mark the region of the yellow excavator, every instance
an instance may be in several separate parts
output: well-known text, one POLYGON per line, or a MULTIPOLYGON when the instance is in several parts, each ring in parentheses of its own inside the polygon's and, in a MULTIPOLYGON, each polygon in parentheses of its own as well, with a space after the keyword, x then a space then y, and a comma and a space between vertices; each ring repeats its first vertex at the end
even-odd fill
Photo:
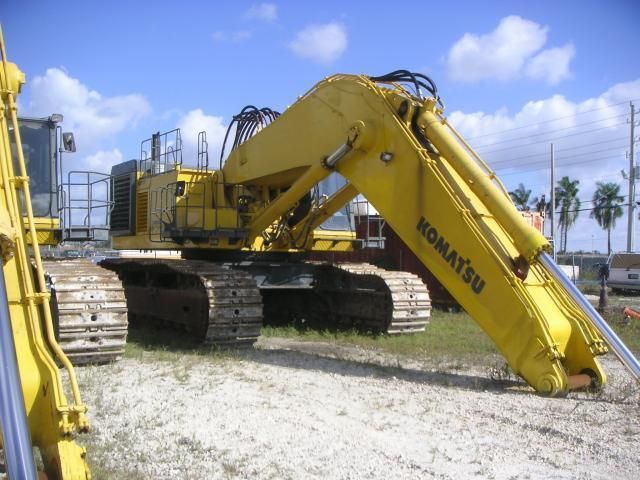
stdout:
POLYGON ((47 477, 51 479, 89 479, 90 475, 85 458, 85 449, 74 442, 75 434, 88 431, 87 409, 82 400, 71 363, 56 341, 45 276, 38 247, 38 235, 31 202, 30 184, 22 149, 16 104, 16 97, 25 81, 24 75, 15 64, 7 60, 4 42, 0 30, 0 49, 2 58, 0 68, 0 94, 2 101, 0 112, 0 246, 3 270, 0 280, 0 421, 2 432, 0 445, 5 456, 7 476, 12 479, 31 479, 47 477), (72 401, 68 401, 57 361, 66 369, 72 401), (37 472, 34 460, 34 446, 40 451, 44 472, 37 472), (17 147, 15 165, 12 156, 12 144, 17 147))
MULTIPOLYGON (((182 166, 180 133, 156 134, 142 144, 140 159, 115 166, 112 171, 113 208, 110 227, 115 249, 182 250, 183 260, 119 259, 103 263, 123 280, 131 313, 178 324, 214 343, 250 343, 256 339, 265 314, 286 314, 303 323, 327 315, 340 324, 392 332, 415 331, 425 327, 429 306, 428 294, 414 276, 363 266, 307 262, 298 257, 310 250, 332 251, 353 248, 358 240, 350 229, 348 203, 359 194, 364 195, 419 258, 495 342, 513 370, 541 394, 561 395, 573 388, 604 385, 607 378, 596 357, 607 352, 606 342, 636 378, 640 376, 639 362, 552 261, 548 241, 521 218, 496 176, 447 122, 435 84, 424 75, 402 70, 382 76, 336 75, 317 84, 282 114, 249 106, 235 117, 228 135, 231 150, 223 165, 224 149, 217 169, 210 166, 206 135, 200 135, 196 167, 182 166)), ((2 45, 0 136, 0 240, 6 301, 1 303, 2 378, 1 385, 3 446, 12 478, 34 478, 32 446, 38 446, 50 478, 90 478, 84 451, 72 438, 89 427, 70 361, 57 344, 38 239, 15 102, 24 78, 15 65, 8 62, 2 45), (73 403, 66 400, 56 360, 69 371, 73 403), (11 161, 11 134, 16 145, 17 171, 11 161), (28 241, 32 242, 35 270, 30 264, 28 241)))
POLYGON ((513 370, 540 393, 559 396, 574 388, 603 386, 607 378, 596 357, 608 352, 607 343, 638 379, 640 368, 637 360, 551 259, 549 241, 524 221, 495 175, 447 121, 435 83, 426 75, 399 70, 383 76, 335 75, 317 84, 282 114, 267 108, 245 107, 231 122, 217 169, 209 164, 206 134, 199 135, 196 167, 183 166, 180 130, 152 136, 141 144, 141 158, 112 167, 114 199, 111 232, 114 249, 182 250, 182 260, 114 259, 102 264, 117 272, 124 285, 131 314, 179 324, 210 342, 229 343, 255 341, 264 315, 287 316, 304 323, 328 316, 343 325, 372 327, 377 330, 423 328, 428 312, 428 294, 411 279, 365 266, 345 266, 295 260, 304 251, 349 249, 358 241, 348 227, 348 203, 362 193, 401 238, 493 340, 513 370))

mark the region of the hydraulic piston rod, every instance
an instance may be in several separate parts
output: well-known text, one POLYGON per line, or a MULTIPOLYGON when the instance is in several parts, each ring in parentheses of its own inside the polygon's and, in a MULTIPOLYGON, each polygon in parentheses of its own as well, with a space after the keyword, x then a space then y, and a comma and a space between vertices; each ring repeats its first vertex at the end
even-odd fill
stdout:
POLYGON ((36 473, 22 390, 18 372, 15 348, 7 301, 4 274, 0 270, 0 379, 0 423, 4 450, 9 478, 36 479, 36 473))
POLYGON ((560 269, 549 255, 543 252, 539 257, 540 262, 552 273, 555 278, 580 307, 584 310, 596 328, 604 338, 615 354, 633 375, 636 380, 640 381, 640 363, 633 354, 595 309, 586 299, 578 289, 560 269))

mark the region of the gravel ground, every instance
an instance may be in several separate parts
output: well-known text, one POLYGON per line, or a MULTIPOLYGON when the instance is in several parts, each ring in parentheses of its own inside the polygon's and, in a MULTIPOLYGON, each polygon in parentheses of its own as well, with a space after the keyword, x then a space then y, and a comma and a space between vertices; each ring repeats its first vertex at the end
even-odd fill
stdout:
POLYGON ((640 444, 640 392, 620 363, 609 355, 602 360, 610 380, 604 392, 596 396, 576 392, 563 399, 542 398, 519 381, 490 379, 488 369, 472 368, 457 363, 433 365, 354 348, 321 343, 304 343, 281 339, 262 339, 256 349, 220 356, 145 353, 140 359, 126 359, 113 365, 77 368, 85 402, 91 407, 92 433, 79 440, 87 446, 95 478, 122 479, 154 478, 159 479, 246 478, 273 479, 328 478, 332 479, 499 478, 564 478, 640 479, 638 455, 640 444))

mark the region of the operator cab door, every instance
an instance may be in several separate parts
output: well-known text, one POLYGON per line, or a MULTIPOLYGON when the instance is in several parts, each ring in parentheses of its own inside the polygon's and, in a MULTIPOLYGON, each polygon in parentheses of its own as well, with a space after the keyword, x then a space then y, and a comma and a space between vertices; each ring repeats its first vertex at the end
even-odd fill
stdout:
MULTIPOLYGON (((58 219, 59 214, 58 205, 58 182, 56 172, 56 124, 48 118, 42 119, 30 119, 20 118, 19 123, 20 135, 22 143, 25 166, 30 179, 29 183, 33 212, 35 219, 58 219)), ((14 174, 19 176, 18 160, 13 133, 10 132, 12 155, 14 162, 14 174)), ((22 200, 23 215, 27 214, 22 200)))

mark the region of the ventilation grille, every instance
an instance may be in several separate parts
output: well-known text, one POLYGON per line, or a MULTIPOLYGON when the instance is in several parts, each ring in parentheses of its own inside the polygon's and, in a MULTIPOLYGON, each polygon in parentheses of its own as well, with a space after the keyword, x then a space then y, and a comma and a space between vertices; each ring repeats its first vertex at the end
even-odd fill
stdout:
POLYGON ((132 199, 132 188, 131 175, 122 175, 113 179, 113 196, 114 206, 111 215, 111 229, 112 233, 128 234, 132 234, 132 207, 131 203, 132 199))
POLYGON ((146 233, 148 230, 148 192, 139 192, 137 194, 136 201, 137 205, 136 212, 136 233, 146 233))

